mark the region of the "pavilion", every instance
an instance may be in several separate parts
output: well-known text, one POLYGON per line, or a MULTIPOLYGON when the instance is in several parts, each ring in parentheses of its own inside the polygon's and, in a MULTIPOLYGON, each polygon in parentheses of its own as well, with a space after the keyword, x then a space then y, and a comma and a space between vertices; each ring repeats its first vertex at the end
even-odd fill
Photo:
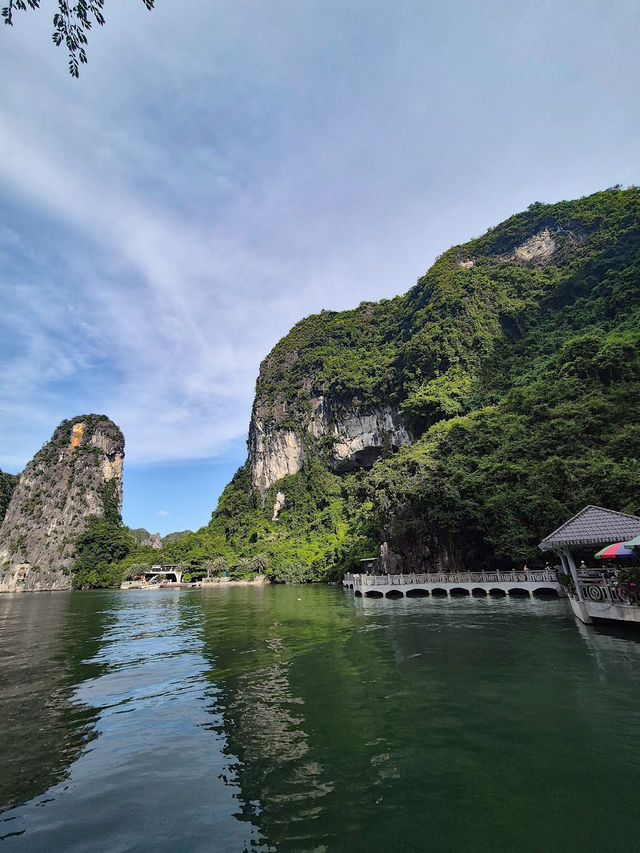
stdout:
POLYGON ((178 564, 155 564, 141 574, 146 580, 150 581, 157 578, 168 582, 181 583, 183 573, 178 564))
POLYGON ((571 576, 575 591, 568 596, 574 615, 587 625, 595 619, 602 619, 632 622, 640 622, 640 605, 627 599, 609 580, 605 571, 591 569, 584 573, 576 567, 575 553, 588 549, 591 555, 600 548, 609 544, 628 541, 640 535, 640 517, 634 516, 597 506, 589 505, 583 509, 545 538, 538 546, 544 552, 554 551, 560 558, 565 573, 571 576))

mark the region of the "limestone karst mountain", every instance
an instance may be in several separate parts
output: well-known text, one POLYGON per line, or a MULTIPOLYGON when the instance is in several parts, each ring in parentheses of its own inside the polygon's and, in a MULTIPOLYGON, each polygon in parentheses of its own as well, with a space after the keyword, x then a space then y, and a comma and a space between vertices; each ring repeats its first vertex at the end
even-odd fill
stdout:
POLYGON ((377 555, 384 542, 400 570, 444 566, 508 565, 538 558, 536 544, 546 532, 586 504, 604 505, 637 514, 640 503, 640 190, 613 188, 581 199, 553 204, 536 203, 476 239, 446 251, 406 295, 341 312, 325 311, 301 320, 274 348, 261 364, 249 432, 248 459, 227 487, 207 527, 167 547, 171 560, 221 554, 230 562, 266 553, 275 577, 309 579, 329 577, 353 566, 357 558, 377 555))
POLYGON ((71 587, 71 575, 75 554, 75 543, 86 530, 90 519, 103 517, 110 512, 119 516, 122 499, 122 474, 124 454, 124 438, 119 428, 105 416, 92 414, 79 416, 62 422, 49 441, 35 456, 18 478, 0 528, 0 590, 34 590, 65 589, 71 587))

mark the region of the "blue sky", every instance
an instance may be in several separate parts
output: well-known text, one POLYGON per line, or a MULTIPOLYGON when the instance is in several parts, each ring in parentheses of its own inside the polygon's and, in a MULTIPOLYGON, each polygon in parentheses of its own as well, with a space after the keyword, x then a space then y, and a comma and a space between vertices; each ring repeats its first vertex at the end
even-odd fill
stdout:
POLYGON ((86 412, 106 412, 126 435, 124 521, 162 533, 205 524, 225 483, 244 460, 246 434, 259 362, 301 316, 405 292, 444 249, 477 235, 531 202, 577 197, 608 186, 639 182, 640 8, 635 0, 540 0, 515 3, 510 0, 321 0, 159 0, 151 13, 135 0, 106 0, 107 26, 93 30, 79 82, 68 77, 65 52, 50 44, 52 1, 37 13, 16 13, 15 26, 0 31, 0 468, 18 472, 62 419, 86 412))

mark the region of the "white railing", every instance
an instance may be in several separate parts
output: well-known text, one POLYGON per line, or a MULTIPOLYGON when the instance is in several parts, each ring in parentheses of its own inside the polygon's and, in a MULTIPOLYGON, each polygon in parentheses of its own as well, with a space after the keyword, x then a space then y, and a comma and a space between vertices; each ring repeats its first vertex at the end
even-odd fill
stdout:
POLYGON ((344 576, 343 584, 355 587, 371 586, 375 587, 400 585, 404 586, 467 583, 487 584, 494 583, 558 583, 557 572, 552 569, 504 572, 499 571, 427 573, 420 574, 374 575, 362 575, 349 573, 344 576))
POLYGON ((636 592, 632 589, 617 586, 610 580, 603 577, 596 579, 579 579, 579 584, 582 596, 587 602, 604 603, 626 606, 636 606, 640 605, 640 590, 636 592))

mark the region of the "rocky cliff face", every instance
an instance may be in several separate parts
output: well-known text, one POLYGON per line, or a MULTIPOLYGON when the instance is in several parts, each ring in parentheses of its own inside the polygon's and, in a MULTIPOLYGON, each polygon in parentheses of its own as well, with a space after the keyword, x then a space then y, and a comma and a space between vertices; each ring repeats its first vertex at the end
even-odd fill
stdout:
POLYGON ((290 421, 291 413, 285 402, 279 407, 277 420, 272 415, 273 410, 259 399, 255 403, 249 433, 249 462, 252 486, 258 488, 263 499, 270 486, 286 475, 295 474, 299 471, 308 452, 317 452, 319 444, 325 450, 328 468, 335 473, 343 473, 360 468, 370 468, 382 455, 385 450, 393 450, 411 443, 411 438, 398 409, 389 405, 359 406, 352 399, 336 401, 321 394, 310 397, 308 408, 300 417, 295 427, 281 425, 290 421))
POLYGON ((248 453, 252 487, 259 489, 263 501, 269 487, 286 475, 297 473, 302 466, 304 455, 303 441, 298 431, 267 424, 258 416, 254 414, 250 424, 248 446, 248 453))
MULTIPOLYGON (((406 297, 377 304, 364 303, 356 310, 339 314, 331 311, 302 321, 274 349, 261 364, 249 433, 249 468, 252 487, 258 489, 264 503, 268 489, 285 476, 298 473, 309 456, 320 453, 329 471, 338 474, 372 467, 386 451, 394 451, 413 442, 406 415, 413 415, 412 426, 419 435, 428 423, 460 411, 458 400, 469 386, 464 374, 474 373, 510 320, 501 315, 503 297, 495 292, 480 295, 472 289, 461 301, 460 311, 470 315, 460 322, 468 327, 469 334, 452 341, 451 303, 428 280, 429 274, 406 297)), ((561 256, 573 253, 583 237, 566 227, 544 227, 523 240, 493 247, 493 268, 510 265, 543 268, 561 256)), ((487 264, 486 258, 465 259, 456 248, 439 263, 450 276, 457 267, 471 275, 476 263, 487 264)))
POLYGON ((124 454, 124 438, 118 427, 105 416, 85 415, 63 422, 55 431, 50 442, 39 451, 20 476, 12 495, 0 531, 0 591, 68 589, 71 585, 69 573, 74 561, 74 545, 78 537, 86 531, 89 516, 103 517, 108 501, 116 501, 120 509, 122 498, 122 473, 124 454))

